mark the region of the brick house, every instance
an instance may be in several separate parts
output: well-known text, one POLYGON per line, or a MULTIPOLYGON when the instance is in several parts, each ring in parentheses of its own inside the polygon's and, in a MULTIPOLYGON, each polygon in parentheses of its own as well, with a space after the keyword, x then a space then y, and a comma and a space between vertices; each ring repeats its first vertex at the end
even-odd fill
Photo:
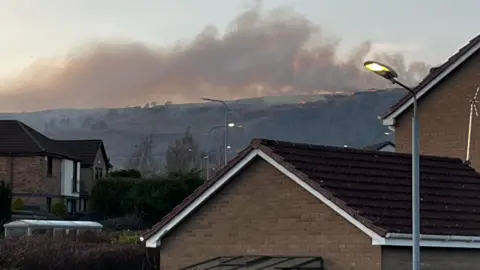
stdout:
POLYGON ((56 142, 72 156, 79 157, 81 161, 80 176, 80 198, 78 208, 79 211, 87 211, 89 194, 95 182, 96 181, 106 176, 112 167, 109 161, 105 147, 102 140, 57 140, 56 142))
MULTIPOLYGON (((160 269, 177 269, 209 260, 210 267, 235 256, 283 256, 321 258, 325 270, 396 270, 411 269, 411 156, 407 154, 321 146, 258 139, 254 139, 249 146, 213 177, 208 180, 150 230, 140 238, 151 251, 156 249, 160 256, 160 269)), ((421 156, 422 212, 422 262, 424 269, 477 269, 480 262, 480 199, 477 194, 480 189, 480 174, 459 159, 428 156, 421 156)), ((200 265, 193 269, 208 269, 200 265)))
MULTIPOLYGON (((455 157, 465 159, 466 155, 468 126, 470 107, 469 101, 473 98, 476 90, 480 85, 480 35, 478 35, 440 66, 432 69, 428 75, 414 89, 418 99, 418 108, 420 143, 420 150, 422 154, 455 157)), ((411 152, 411 118, 413 101, 409 93, 380 117, 385 125, 395 132, 396 152, 411 152)), ((472 131, 471 156, 471 166, 480 171, 480 119, 474 116, 474 123, 472 131)))
POLYGON ((14 199, 23 198, 25 207, 31 210, 51 212, 52 201, 60 200, 65 202, 69 212, 83 211, 89 189, 84 188, 82 177, 89 174, 84 172, 92 169, 95 161, 102 167, 109 163, 101 141, 68 141, 54 140, 47 137, 32 128, 17 120, 0 120, 0 179, 12 183, 14 199), (98 148, 93 147, 94 143, 98 148))

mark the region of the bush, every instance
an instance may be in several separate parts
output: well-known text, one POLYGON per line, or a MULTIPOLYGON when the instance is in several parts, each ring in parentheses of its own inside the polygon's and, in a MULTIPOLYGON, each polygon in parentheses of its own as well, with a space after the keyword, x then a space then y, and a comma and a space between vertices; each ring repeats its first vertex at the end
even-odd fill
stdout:
POLYGON ((64 201, 62 200, 58 200, 54 202, 52 206, 52 212, 55 216, 63 218, 67 216, 67 209, 64 201))
POLYGON ((109 177, 116 178, 141 178, 142 176, 140 171, 133 169, 130 169, 126 170, 118 170, 112 171, 109 173, 109 177))
POLYGON ((144 222, 138 217, 134 215, 126 215, 126 216, 115 218, 105 220, 101 222, 104 227, 105 232, 106 231, 110 231, 129 230, 138 230, 143 229, 150 226, 145 226, 144 222))
POLYGON ((113 234, 112 237, 113 235, 112 239, 114 243, 123 244, 138 244, 140 243, 139 238, 140 238, 140 234, 139 232, 131 231, 120 231, 117 235, 113 234))
POLYGON ((17 238, 11 238, 0 241, 0 269, 11 269, 34 270, 40 269, 57 270, 69 269, 84 270, 135 270, 148 269, 146 262, 145 249, 142 245, 132 244, 114 244, 110 243, 96 244, 67 241, 52 240, 42 236, 17 238))
POLYGON ((24 210, 24 202, 22 198, 17 198, 12 204, 12 210, 16 211, 20 211, 24 210))
POLYGON ((1 181, 0 186, 0 233, 3 232, 3 224, 7 222, 11 219, 12 212, 11 208, 12 200, 12 189, 10 185, 4 181, 1 181))
MULTIPOLYGON (((162 217, 168 213, 204 182, 199 172, 193 171, 172 173, 161 179, 121 178, 107 178, 97 181, 92 190, 90 200, 90 209, 100 214, 106 219, 117 218, 132 215, 138 217, 146 223, 142 225, 150 226, 159 221, 162 217)), ((121 227, 118 229, 139 229, 142 227, 121 227)))
POLYGON ((79 233, 76 239, 77 242, 86 243, 110 243, 112 242, 112 238, 107 233, 103 232, 99 232, 85 231, 86 232, 79 233))

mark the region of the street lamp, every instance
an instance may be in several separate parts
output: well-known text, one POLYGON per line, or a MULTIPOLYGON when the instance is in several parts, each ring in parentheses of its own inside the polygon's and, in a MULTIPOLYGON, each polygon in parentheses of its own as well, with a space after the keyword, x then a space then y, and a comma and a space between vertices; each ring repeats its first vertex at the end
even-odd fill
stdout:
POLYGON ((212 102, 216 102, 220 103, 224 106, 225 110, 224 121, 225 130, 224 143, 225 148, 224 159, 224 165, 226 166, 228 162, 228 153, 227 149, 228 141, 228 107, 225 101, 216 99, 206 98, 202 98, 203 100, 212 102))
POLYGON ((419 161, 419 145, 417 107, 417 97, 415 92, 409 87, 397 80, 398 75, 391 67, 375 61, 368 61, 363 64, 368 70, 388 80, 394 84, 396 84, 409 91, 413 98, 412 132, 412 270, 420 270, 420 176, 419 172, 420 168, 419 161))
MULTIPOLYGON (((228 128, 225 127, 229 127, 231 128, 237 126, 233 123, 228 123, 228 125, 224 126, 223 125, 219 126, 215 126, 209 129, 208 134, 209 139, 210 139, 212 131, 217 130, 215 129, 225 128, 225 133, 226 133, 228 128)), ((208 172, 210 168, 209 169, 210 163, 210 152, 209 150, 207 157, 208 157, 207 162, 207 180, 208 178, 208 172)), ((226 144, 224 145, 225 149, 225 156, 227 155, 228 151, 227 149, 231 148, 230 147, 230 146, 226 144), (226 145, 226 148, 225 146, 226 145)), ((236 127, 240 127, 242 126, 238 126, 236 127)))

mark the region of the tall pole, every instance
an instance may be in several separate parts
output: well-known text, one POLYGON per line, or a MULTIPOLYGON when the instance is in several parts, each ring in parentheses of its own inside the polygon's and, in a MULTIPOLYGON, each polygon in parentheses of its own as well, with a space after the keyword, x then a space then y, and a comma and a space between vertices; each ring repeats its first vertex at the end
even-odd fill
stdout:
MULTIPOLYGON (((207 159, 207 179, 208 179, 210 167, 210 155, 212 147, 211 143, 210 142, 209 152, 208 150, 207 159)), ((228 125, 227 124, 227 128, 222 125, 218 126, 215 126, 209 129, 208 134, 208 136, 211 142, 211 135, 212 131, 216 130, 217 129, 223 128, 228 129, 228 125)))
POLYGON ((228 161, 228 147, 227 149, 228 143, 228 107, 225 101, 217 99, 203 98, 203 100, 221 103, 224 107, 225 108, 224 123, 225 130, 224 137, 224 165, 227 165, 228 161))
POLYGON ((392 81, 401 86, 412 94, 413 100, 412 130, 412 270, 420 270, 420 179, 419 144, 419 131, 417 111, 417 100, 416 93, 412 89, 396 80, 392 81))
POLYGON ((416 95, 413 95, 414 100, 414 104, 412 120, 412 187, 412 219, 413 237, 412 256, 413 270, 420 270, 420 177, 419 170, 420 172, 419 163, 419 133, 417 111, 417 100, 416 95))
POLYGON ((225 151, 224 156, 224 166, 226 166, 228 162, 228 147, 227 149, 228 143, 228 108, 225 102, 222 101, 222 105, 223 104, 225 109, 224 122, 225 127, 224 144, 225 149, 223 150, 225 151))

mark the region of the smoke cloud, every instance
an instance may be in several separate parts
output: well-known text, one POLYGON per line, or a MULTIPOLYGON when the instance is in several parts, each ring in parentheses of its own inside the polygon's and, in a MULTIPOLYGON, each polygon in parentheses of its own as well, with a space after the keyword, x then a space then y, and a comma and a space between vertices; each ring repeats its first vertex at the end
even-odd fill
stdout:
POLYGON ((15 80, 0 86, 0 108, 5 111, 28 111, 55 108, 71 108, 116 107, 143 104, 149 102, 198 102, 202 96, 226 99, 272 95, 317 93, 323 90, 354 91, 389 87, 389 83, 363 69, 362 64, 367 56, 384 62, 396 69, 406 83, 413 85, 426 74, 429 68, 426 64, 419 62, 407 63, 401 54, 372 54, 372 43, 367 41, 352 49, 346 58, 339 60, 338 53, 339 40, 325 35, 321 28, 293 10, 283 8, 264 12, 260 5, 237 15, 223 34, 214 26, 208 26, 190 41, 167 48, 155 48, 139 43, 107 42, 83 45, 73 51, 64 59, 55 62, 49 61, 37 62, 30 66, 15 80))

